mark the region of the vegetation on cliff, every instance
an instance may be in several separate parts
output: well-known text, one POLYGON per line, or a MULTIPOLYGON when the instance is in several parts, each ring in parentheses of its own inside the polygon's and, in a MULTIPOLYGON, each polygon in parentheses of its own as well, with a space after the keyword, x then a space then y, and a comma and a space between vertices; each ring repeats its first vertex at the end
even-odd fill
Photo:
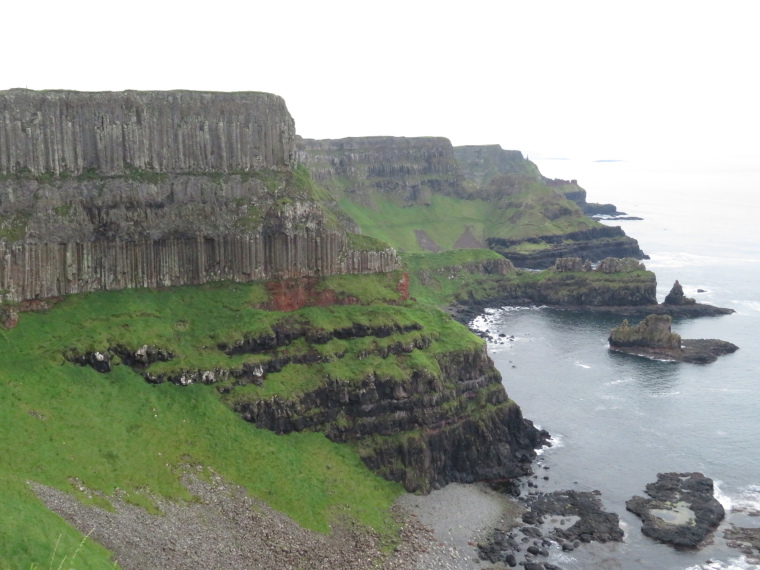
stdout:
MULTIPOLYGON (((327 531, 336 509, 392 540, 396 527, 386 510, 403 488, 372 473, 366 465, 412 488, 425 489, 434 482, 453 480, 443 471, 423 471, 417 464, 405 467, 386 438, 411 438, 421 451, 431 446, 418 438, 422 431, 436 432, 439 420, 453 430, 459 421, 480 422, 481 430, 502 413, 528 450, 539 442, 525 430, 518 408, 508 400, 480 340, 438 310, 404 300, 399 274, 331 277, 311 287, 319 293, 330 292, 330 307, 306 307, 286 313, 259 308, 271 305, 281 290, 261 284, 220 283, 160 290, 136 289, 67 296, 45 313, 24 312, 15 327, 0 334, 0 403, 4 420, 0 440, 0 495, 6 508, 0 518, 4 562, 14 568, 50 560, 58 538, 60 552, 74 552, 83 538, 43 506, 26 483, 32 481, 71 492, 82 500, 109 509, 108 497, 117 491, 130 502, 153 510, 153 495, 193 500, 179 481, 182 470, 203 464, 311 530, 327 531), (330 407, 322 406, 331 386, 342 386, 330 407), (406 406, 407 421, 399 423, 397 405, 406 406), (353 394, 368 394, 374 389, 374 398, 355 400, 353 394), (295 412, 284 421, 274 420, 279 412, 295 412), (236 377, 221 371, 247 370, 236 377), (257 407, 259 416, 251 417, 251 407, 257 407), (341 409, 340 392, 348 398, 341 409), (365 412, 374 401, 375 414, 365 412), (261 375, 250 372, 260 365, 261 375)), ((104 567, 109 553, 87 540, 76 558, 83 569, 104 567)), ((435 451, 445 458, 449 452, 442 443, 435 451)), ((465 469, 454 473, 455 481, 468 476, 465 469)))
POLYGON ((548 267, 556 257, 581 254, 595 261, 608 256, 643 256, 637 244, 618 228, 609 228, 585 216, 578 204, 566 196, 566 191, 585 205, 585 193, 575 182, 558 185, 542 176, 536 166, 516 151, 505 151, 497 145, 454 147, 445 138, 423 138, 366 137, 322 141, 306 139, 297 139, 299 161, 311 171, 316 182, 326 188, 366 234, 382 239, 402 251, 415 253, 463 248, 490 247, 523 267, 548 267))
POLYGON ((394 541, 397 528, 387 508, 402 489, 423 492, 448 483, 524 476, 544 437, 508 397, 482 341, 433 306, 457 301, 574 304, 637 301, 647 296, 654 277, 638 266, 615 272, 563 266, 539 273, 517 270, 504 254, 525 264, 552 265, 555 252, 590 251, 590 258, 620 247, 640 253, 635 241, 586 217, 521 154, 494 146, 453 148, 447 139, 353 139, 296 143, 293 122, 281 98, 264 94, 12 92, 1 92, 0 221, 0 321, 0 411, 4 418, 0 447, 2 566, 42 565, 60 552, 77 552, 80 567, 103 568, 109 555, 51 514, 33 494, 29 481, 60 489, 107 510, 114 495, 149 510, 157 510, 156 496, 193 501, 180 479, 186 469, 216 473, 310 529, 327 532, 337 513, 394 541), (409 283, 388 243, 408 252, 409 283), (19 311, 44 308, 51 297, 64 297, 47 312, 19 311))
POLYGON ((595 270, 577 258, 557 259, 553 267, 542 271, 519 270, 510 264, 498 264, 505 260, 494 252, 486 250, 463 250, 430 254, 405 254, 402 259, 410 277, 410 294, 417 298, 440 306, 454 303, 481 306, 491 303, 523 305, 528 304, 564 306, 623 306, 656 304, 656 276, 635 260, 603 260, 595 270))

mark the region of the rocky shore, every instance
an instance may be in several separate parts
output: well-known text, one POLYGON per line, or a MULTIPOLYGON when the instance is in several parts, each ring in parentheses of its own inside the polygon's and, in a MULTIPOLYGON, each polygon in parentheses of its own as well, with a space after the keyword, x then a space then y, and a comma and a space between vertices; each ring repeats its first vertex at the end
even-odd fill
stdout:
MULTIPOLYGON (((107 498, 115 508, 111 511, 81 503, 73 495, 34 483, 29 485, 45 504, 87 536, 113 552, 113 559, 122 569, 162 568, 166 570, 221 568, 335 569, 428 570, 468 570, 474 567, 491 567, 477 560, 476 543, 484 539, 494 527, 508 528, 516 524, 523 509, 512 500, 482 484, 464 485, 455 483, 424 496, 403 494, 391 510, 400 525, 399 535, 392 546, 374 533, 337 513, 329 536, 302 528, 291 519, 246 494, 245 490, 228 482, 210 470, 199 468, 199 472, 187 472, 182 481, 197 500, 189 502, 178 502, 152 497, 162 514, 150 514, 142 508, 126 502, 118 493, 107 498)), ((80 484, 80 489, 89 494, 93 493, 80 484)))
POLYGON ((700 473, 658 473, 656 482, 647 484, 646 491, 650 498, 636 496, 626 502, 626 508, 643 520, 642 533, 655 540, 669 544, 677 548, 697 548, 718 526, 725 516, 724 508, 713 495, 713 480, 700 473))

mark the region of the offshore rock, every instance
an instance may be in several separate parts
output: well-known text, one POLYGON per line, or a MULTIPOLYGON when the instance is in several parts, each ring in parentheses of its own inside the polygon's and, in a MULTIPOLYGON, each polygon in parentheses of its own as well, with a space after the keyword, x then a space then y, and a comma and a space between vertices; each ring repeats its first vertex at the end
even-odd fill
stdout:
POLYGON ((664 304, 669 305, 692 305, 696 304, 695 299, 686 297, 682 287, 678 280, 676 280, 671 290, 665 298, 664 300, 664 304))
POLYGON ((658 473, 656 482, 647 484, 646 492, 651 498, 636 496, 626 502, 626 508, 643 520, 642 533, 655 540, 669 544, 677 548, 696 548, 714 531, 726 515, 722 506, 713 495, 713 480, 700 473, 672 473, 658 473))
POLYGON ((603 542, 613 541, 622 542, 624 534, 620 527, 618 514, 603 511, 599 491, 585 492, 570 490, 549 492, 527 497, 524 502, 528 510, 522 517, 525 523, 535 525, 550 521, 552 517, 578 517, 578 520, 568 527, 552 524, 551 534, 559 541, 572 543, 577 540, 584 542, 596 541, 603 542))
POLYGON ((720 356, 738 351, 738 346, 728 342, 714 339, 681 340, 681 336, 671 331, 672 318, 668 315, 649 315, 635 326, 631 326, 626 319, 619 326, 612 329, 609 338, 610 350, 632 354, 656 359, 703 364, 714 362, 720 356))

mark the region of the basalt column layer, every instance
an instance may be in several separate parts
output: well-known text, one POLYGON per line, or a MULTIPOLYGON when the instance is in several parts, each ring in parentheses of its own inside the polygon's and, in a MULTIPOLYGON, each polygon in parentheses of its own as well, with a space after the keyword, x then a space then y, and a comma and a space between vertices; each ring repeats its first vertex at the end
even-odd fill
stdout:
POLYGON ((281 97, 264 93, 144 92, 99 93, 9 91, 0 94, 0 300, 12 301, 107 289, 193 284, 219 280, 249 281, 349 273, 389 272, 399 268, 394 250, 349 237, 331 207, 302 168, 295 168, 294 123, 281 97))
POLYGON ((152 169, 163 172, 203 171, 207 172, 261 169, 265 168, 286 169, 293 167, 295 126, 282 98, 267 93, 218 93, 185 91, 163 92, 112 92, 34 91, 15 89, 0 93, 0 173, 29 172, 36 175, 65 173, 78 174, 90 169, 104 175, 118 175, 129 169, 152 169))

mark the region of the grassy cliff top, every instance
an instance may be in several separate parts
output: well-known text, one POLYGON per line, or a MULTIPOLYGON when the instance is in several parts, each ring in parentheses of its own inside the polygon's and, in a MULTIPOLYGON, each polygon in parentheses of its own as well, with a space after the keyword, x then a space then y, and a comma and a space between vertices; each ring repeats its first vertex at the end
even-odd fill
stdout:
MULTIPOLYGON (((321 308, 313 307, 285 313, 260 309, 270 296, 263 284, 215 284, 159 290, 137 289, 69 296, 44 313, 22 313, 16 328, 0 331, 0 500, 5 507, 0 515, 1 568, 25 568, 46 565, 54 551, 73 553, 83 537, 44 507, 26 483, 33 481, 72 493, 82 501, 110 509, 107 497, 119 489, 126 501, 154 511, 153 495, 193 501, 179 480, 185 466, 206 466, 309 529, 326 532, 336 510, 390 538, 397 529, 387 510, 402 488, 368 471, 352 447, 333 443, 320 434, 303 432, 279 436, 246 423, 225 404, 213 386, 150 385, 129 366, 115 363, 107 375, 66 361, 67 350, 102 350, 117 343, 135 349, 145 344, 158 346, 174 354, 173 360, 152 365, 165 372, 172 367, 196 369, 234 365, 247 357, 225 355, 218 347, 270 332, 279 326, 304 327, 317 333, 358 324, 369 327, 418 328, 433 341, 430 352, 480 348, 482 342, 438 310, 412 303, 399 304, 398 276, 373 276, 335 276, 319 285, 356 304, 321 308)), ((322 345, 324 350, 341 354, 345 374, 362 373, 362 339, 345 339, 322 345)), ((77 556, 77 568, 107 568, 109 552, 87 540, 77 556)), ((293 374, 287 365, 261 388, 261 395, 275 393, 286 398, 300 386, 284 380, 293 374)), ((286 348, 293 353, 312 350, 299 341, 286 348)), ((406 366, 401 357, 385 361, 385 367, 406 366)), ((409 364, 423 360, 411 353, 409 364)))

